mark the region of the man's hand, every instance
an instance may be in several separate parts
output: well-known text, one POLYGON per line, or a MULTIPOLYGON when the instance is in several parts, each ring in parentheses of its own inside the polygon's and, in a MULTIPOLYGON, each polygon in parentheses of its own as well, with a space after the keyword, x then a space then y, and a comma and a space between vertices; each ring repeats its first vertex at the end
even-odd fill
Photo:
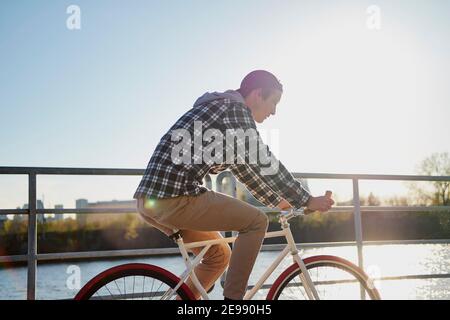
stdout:
POLYGON ((325 196, 315 197, 311 197, 308 202, 307 205, 307 210, 311 212, 317 211, 324 212, 325 212, 331 209, 331 207, 334 203, 333 199, 331 197, 332 193, 331 191, 327 191, 325 196))
POLYGON ((292 207, 288 201, 284 199, 276 206, 280 209, 283 210, 288 210, 292 208, 292 207))

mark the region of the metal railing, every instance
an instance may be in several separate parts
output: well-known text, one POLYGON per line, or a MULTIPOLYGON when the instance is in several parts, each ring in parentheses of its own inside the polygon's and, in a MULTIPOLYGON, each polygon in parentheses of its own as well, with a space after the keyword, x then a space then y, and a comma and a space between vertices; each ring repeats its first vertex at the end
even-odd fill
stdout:
MULTIPOLYGON (((79 214, 98 213, 124 213, 135 212, 137 208, 128 208, 54 209, 37 209, 37 175, 88 175, 129 176, 143 176, 145 169, 116 169, 94 168, 54 168, 32 167, 0 167, 0 175, 28 175, 28 209, 0 209, 0 215, 13 214, 23 214, 28 215, 28 250, 26 255, 0 256, 0 262, 14 262, 27 261, 27 299, 34 300, 36 293, 36 270, 38 261, 117 257, 144 256, 151 255, 174 254, 178 253, 178 248, 150 249, 103 251, 60 253, 38 254, 37 249, 37 214, 57 214, 74 213, 79 214)), ((352 180, 353 186, 353 206, 342 206, 333 208, 330 212, 354 212, 355 241, 346 242, 306 244, 302 243, 301 248, 334 245, 357 245, 358 266, 363 268, 363 245, 375 243, 427 243, 431 241, 399 241, 363 242, 362 232, 361 212, 385 211, 398 212, 413 212, 450 211, 450 206, 430 206, 388 207, 382 206, 370 207, 360 206, 359 181, 364 180, 429 181, 450 181, 450 176, 385 175, 359 174, 297 173, 293 173, 294 177, 300 179, 341 179, 352 180)), ((231 177, 232 196, 236 196, 236 182, 229 172, 223 172, 217 177, 216 184, 217 191, 222 191, 222 180, 226 177, 231 177)), ((402 278, 407 279, 411 278, 450 277, 447 273, 436 275, 421 275, 394 277, 396 279, 402 278)), ((262 250, 278 250, 277 245, 264 245, 262 250)), ((212 179, 208 175, 205 179, 207 187, 212 188, 212 179)), ((450 239, 437 240, 438 243, 449 243, 450 239)), ((388 280, 393 277, 384 277, 388 280)))

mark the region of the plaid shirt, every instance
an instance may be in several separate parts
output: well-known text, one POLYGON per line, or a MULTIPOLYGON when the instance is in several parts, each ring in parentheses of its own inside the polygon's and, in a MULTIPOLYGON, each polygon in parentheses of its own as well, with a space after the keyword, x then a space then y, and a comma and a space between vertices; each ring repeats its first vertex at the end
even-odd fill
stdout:
MULTIPOLYGON (((262 141, 260 137, 250 110, 243 103, 227 99, 218 99, 194 107, 182 116, 161 139, 152 156, 142 179, 134 195, 135 199, 142 197, 153 198, 169 198, 184 195, 198 195, 208 190, 202 186, 204 176, 209 173, 217 173, 224 170, 229 169, 233 174, 250 192, 257 200, 269 207, 276 207, 283 198, 296 208, 304 207, 311 195, 303 187, 281 163, 273 157, 268 148, 262 141), (245 147, 246 159, 237 159, 232 163, 204 163, 199 164, 193 156, 191 163, 176 164, 172 160, 172 148, 177 144, 172 139, 173 130, 186 129, 194 139, 199 133, 194 131, 194 121, 202 121, 202 131, 212 128, 219 130, 224 133, 228 129, 232 130, 241 129, 245 130, 252 129, 256 131, 260 150, 263 147, 271 157, 278 162, 278 171, 273 174, 262 174, 261 164, 249 162, 249 150, 245 147)), ((228 146, 224 143, 224 155, 228 146)), ((203 144, 203 148, 208 144, 201 140, 203 144)), ((192 140, 192 151, 195 145, 192 140)), ((191 153, 195 155, 195 151, 191 153)))

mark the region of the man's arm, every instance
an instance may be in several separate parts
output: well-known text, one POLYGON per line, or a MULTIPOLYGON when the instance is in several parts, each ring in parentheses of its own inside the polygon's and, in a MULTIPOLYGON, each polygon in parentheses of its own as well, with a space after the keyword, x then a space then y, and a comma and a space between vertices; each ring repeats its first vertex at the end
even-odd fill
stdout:
POLYGON ((284 165, 275 158, 260 137, 250 111, 247 107, 239 103, 231 103, 223 120, 225 127, 230 130, 255 130, 255 134, 254 141, 250 141, 243 139, 237 141, 238 146, 244 146, 245 156, 238 152, 235 160, 239 163, 245 164, 246 170, 245 179, 250 179, 250 177, 257 177, 256 180, 261 181, 282 198, 277 199, 285 198, 292 206, 299 208, 307 205, 308 201, 311 197, 310 193, 300 184, 284 166, 284 165), (277 170, 269 173, 257 163, 252 163, 251 159, 259 159, 258 155, 258 150, 265 151, 270 158, 272 163, 277 163, 277 170), (249 143, 258 143, 258 148, 250 148, 249 143))
POLYGON ((260 202, 266 206, 271 207, 277 207, 283 199, 269 187, 266 184, 259 176, 253 174, 252 170, 245 164, 237 164, 230 166, 230 170, 237 179, 243 184, 244 184, 251 194, 260 202))

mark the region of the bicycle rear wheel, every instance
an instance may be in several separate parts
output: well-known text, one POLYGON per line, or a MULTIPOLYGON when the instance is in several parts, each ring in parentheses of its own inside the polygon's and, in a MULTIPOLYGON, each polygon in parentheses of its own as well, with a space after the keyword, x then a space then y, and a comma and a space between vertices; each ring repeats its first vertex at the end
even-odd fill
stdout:
MULTIPOLYGON (((370 279, 359 267, 348 261, 339 257, 322 255, 307 258, 303 260, 314 284, 320 299, 345 300, 357 300, 361 299, 361 290, 362 288, 364 298, 376 300, 380 299, 380 295, 370 279)), ((283 272, 273 284, 267 296, 267 300, 295 300, 308 299, 305 289, 300 279, 301 271, 298 264, 294 263, 283 272)))
POLYGON ((176 291, 170 294, 176 286, 180 280, 179 278, 170 272, 160 267, 148 264, 133 263, 117 266, 109 269, 101 273, 89 281, 79 292, 75 297, 75 300, 86 300, 90 299, 99 300, 173 300, 178 297, 184 300, 194 300, 194 295, 184 282, 176 291))

